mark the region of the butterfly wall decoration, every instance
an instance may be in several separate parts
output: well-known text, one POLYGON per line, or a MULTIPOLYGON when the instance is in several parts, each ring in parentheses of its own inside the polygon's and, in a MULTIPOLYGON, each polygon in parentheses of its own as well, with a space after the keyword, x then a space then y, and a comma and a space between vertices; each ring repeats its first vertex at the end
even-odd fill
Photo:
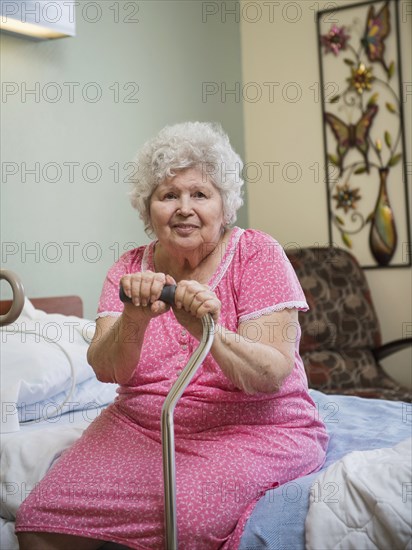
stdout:
POLYGON ((337 141, 337 163, 341 176, 343 172, 343 163, 346 155, 350 148, 355 147, 362 155, 365 163, 366 171, 369 172, 369 162, 368 158, 369 144, 369 133, 374 118, 378 111, 379 107, 375 104, 367 108, 365 112, 355 124, 347 124, 337 116, 331 113, 325 113, 325 120, 330 127, 337 141))
POLYGON ((375 5, 370 6, 367 17, 365 32, 362 40, 362 44, 365 50, 367 56, 370 62, 380 62, 387 73, 389 70, 384 57, 385 49, 385 40, 388 36, 391 30, 390 21, 390 17, 389 2, 386 2, 379 11, 378 13, 375 13, 375 5))
POLYGON ((408 189, 401 72, 399 0, 369 0, 361 3, 335 7, 318 12, 317 17, 325 155, 325 179, 327 186, 330 245, 349 247, 364 268, 411 266, 408 189))

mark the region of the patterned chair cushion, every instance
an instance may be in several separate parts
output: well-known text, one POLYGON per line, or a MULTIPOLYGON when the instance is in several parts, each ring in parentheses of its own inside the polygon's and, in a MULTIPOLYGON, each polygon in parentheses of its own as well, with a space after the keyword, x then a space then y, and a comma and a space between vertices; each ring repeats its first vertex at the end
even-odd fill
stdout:
POLYGON ((381 344, 381 337, 379 323, 371 299, 369 288, 362 270, 354 258, 344 250, 333 248, 306 248, 287 252, 288 256, 296 272, 306 296, 310 310, 299 317, 302 329, 301 351, 328 349, 338 349, 375 348, 381 344))
POLYGON ((388 376, 375 359, 371 349, 381 346, 381 336, 379 324, 366 279, 362 270, 354 257, 344 250, 330 247, 288 250, 287 254, 299 278, 310 308, 308 312, 298 313, 302 331, 300 350, 307 374, 310 387, 317 389, 326 393, 336 393, 386 399, 411 401, 411 392, 400 386, 388 376))
POLYGON ((335 393, 377 398, 391 399, 410 400, 411 392, 403 388, 390 378, 376 362, 370 350, 359 349, 342 351, 331 350, 311 351, 302 353, 302 357, 308 378, 309 386, 325 393, 335 393))

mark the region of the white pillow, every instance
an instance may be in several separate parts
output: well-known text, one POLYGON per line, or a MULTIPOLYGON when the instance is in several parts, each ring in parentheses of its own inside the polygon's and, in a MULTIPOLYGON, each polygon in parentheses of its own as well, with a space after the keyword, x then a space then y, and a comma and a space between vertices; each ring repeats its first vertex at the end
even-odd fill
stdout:
POLYGON ((28 405, 24 403, 20 403, 18 407, 18 415, 20 423, 32 422, 43 419, 48 419, 48 424, 56 424, 60 419, 62 415, 68 415, 71 419, 74 411, 84 410, 84 417, 89 420, 94 419, 96 415, 95 410, 107 405, 113 401, 117 394, 117 384, 100 382, 94 377, 76 385, 68 400, 66 391, 47 399, 28 405))
POLYGON ((87 362, 86 356, 89 343, 95 329, 95 322, 73 316, 66 316, 58 314, 48 314, 35 308, 27 299, 24 308, 16 322, 1 329, 1 433, 18 430, 17 407, 26 407, 50 399, 64 392, 71 392, 75 385, 95 377, 94 371, 87 362))

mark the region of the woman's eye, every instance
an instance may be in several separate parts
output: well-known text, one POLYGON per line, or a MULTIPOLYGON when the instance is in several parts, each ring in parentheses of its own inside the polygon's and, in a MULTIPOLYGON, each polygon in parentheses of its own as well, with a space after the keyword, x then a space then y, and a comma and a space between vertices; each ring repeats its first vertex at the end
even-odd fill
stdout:
POLYGON ((164 201, 165 200, 172 200, 176 198, 176 195, 173 193, 168 193, 163 196, 164 201))
POLYGON ((196 198, 206 198, 206 195, 203 193, 199 191, 197 193, 196 191, 194 195, 195 197, 196 198))

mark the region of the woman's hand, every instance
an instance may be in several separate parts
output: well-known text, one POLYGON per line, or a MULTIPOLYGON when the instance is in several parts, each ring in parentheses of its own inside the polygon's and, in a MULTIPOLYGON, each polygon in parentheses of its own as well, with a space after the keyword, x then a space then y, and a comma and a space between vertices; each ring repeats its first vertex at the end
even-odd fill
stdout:
POLYGON ((179 323, 183 326, 194 336, 198 339, 201 339, 203 330, 201 320, 204 315, 211 314, 215 322, 218 322, 221 308, 221 303, 214 292, 206 285, 204 285, 194 280, 181 280, 177 285, 175 297, 175 306, 173 307, 174 313, 179 323))
POLYGON ((124 313, 134 319, 143 317, 147 319, 157 316, 166 312, 170 306, 159 300, 160 295, 165 285, 176 284, 175 280, 169 275, 162 273, 155 273, 151 271, 145 271, 123 276, 120 282, 126 295, 133 301, 125 304, 124 313))
POLYGON ((177 285, 173 311, 179 323, 198 339, 201 339, 203 330, 201 319, 204 315, 210 313, 216 323, 219 319, 221 303, 214 292, 210 290, 208 286, 193 280, 183 280, 178 283, 169 275, 147 271, 123 276, 120 282, 125 293, 133 302, 125 304, 124 313, 134 321, 141 319, 148 321, 152 318, 166 312, 170 306, 159 300, 162 289, 166 285, 177 285))
POLYGON ((133 301, 125 303, 122 315, 116 319, 110 316, 100 318, 97 320, 95 336, 88 350, 88 360, 95 372, 98 379, 103 382, 114 382, 120 384, 127 384, 137 367, 144 341, 145 333, 151 318, 166 312, 171 307, 158 299, 165 284, 175 284, 174 279, 168 275, 146 271, 123 276, 120 282, 126 295, 133 301))

